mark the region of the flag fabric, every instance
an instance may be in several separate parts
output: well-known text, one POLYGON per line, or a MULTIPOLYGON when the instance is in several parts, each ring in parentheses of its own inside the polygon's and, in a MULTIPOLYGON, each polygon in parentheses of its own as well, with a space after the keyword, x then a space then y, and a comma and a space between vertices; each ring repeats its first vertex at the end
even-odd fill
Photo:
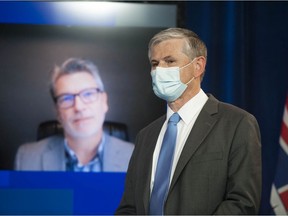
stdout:
POLYGON ((287 215, 288 213, 288 94, 286 97, 286 103, 284 109, 283 122, 282 120, 281 132, 279 141, 280 147, 279 151, 278 162, 274 182, 272 185, 270 203, 275 215, 287 215))

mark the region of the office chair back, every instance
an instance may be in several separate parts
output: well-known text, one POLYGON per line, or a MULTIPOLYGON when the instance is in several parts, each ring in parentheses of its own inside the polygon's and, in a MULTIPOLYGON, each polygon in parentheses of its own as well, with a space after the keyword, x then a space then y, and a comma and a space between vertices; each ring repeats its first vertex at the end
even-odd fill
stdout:
MULTIPOLYGON (((48 137, 54 135, 59 135, 63 134, 63 128, 61 124, 56 120, 49 120, 39 124, 37 132, 37 140, 40 140, 48 137)), ((129 141, 127 125, 123 123, 109 121, 105 121, 103 126, 103 130, 108 134, 126 141, 129 141)))

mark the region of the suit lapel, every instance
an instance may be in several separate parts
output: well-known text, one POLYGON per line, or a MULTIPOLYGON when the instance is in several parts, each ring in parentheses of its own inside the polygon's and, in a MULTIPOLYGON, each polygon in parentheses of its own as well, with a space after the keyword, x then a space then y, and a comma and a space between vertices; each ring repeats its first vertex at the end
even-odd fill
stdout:
POLYGON ((218 101, 211 95, 210 95, 208 100, 204 106, 197 119, 188 137, 176 167, 171 184, 169 191, 173 188, 182 171, 188 162, 193 156, 196 151, 201 144, 209 133, 215 124, 218 118, 214 118, 212 115, 218 112, 218 101))
MULTIPOLYGON (((153 147, 152 151, 149 148, 149 152, 151 152, 153 153, 149 154, 149 157, 147 159, 147 165, 149 168, 144 170, 143 174, 144 184, 143 200, 144 204, 145 213, 148 214, 149 212, 148 207, 149 209, 150 192, 150 187, 151 177, 152 167, 153 155, 154 149, 153 147)), ((155 142, 156 144, 157 140, 157 138, 155 142)))
POLYGON ((122 145, 119 145, 118 140, 108 135, 104 134, 105 138, 104 148, 103 155, 103 171, 106 172, 111 172, 115 171, 124 170, 123 163, 125 159, 125 155, 123 154, 126 154, 125 149, 122 148, 122 145))
MULTIPOLYGON (((112 142, 111 142, 110 138, 111 140, 110 136, 103 134, 104 137, 105 135, 105 141, 103 155, 103 170, 104 172, 121 169, 120 164, 121 166, 121 161, 119 161, 119 155, 120 150, 118 145, 112 142), (110 159, 113 158, 112 160, 110 159)), ((116 142, 115 140, 114 142, 116 142)))
POLYGON ((65 154, 64 143, 64 139, 61 137, 54 137, 50 139, 49 139, 46 151, 43 154, 43 160, 42 162, 44 171, 65 171, 65 157, 64 159, 65 154))
POLYGON ((151 175, 152 169, 153 154, 156 145, 159 134, 166 117, 166 115, 164 115, 155 123, 154 127, 152 127, 149 134, 145 135, 145 137, 144 141, 142 145, 148 146, 147 147, 145 157, 146 158, 143 158, 144 163, 146 163, 147 169, 142 170, 143 176, 144 185, 143 192, 143 198, 145 213, 148 214, 149 210, 150 190, 151 175))

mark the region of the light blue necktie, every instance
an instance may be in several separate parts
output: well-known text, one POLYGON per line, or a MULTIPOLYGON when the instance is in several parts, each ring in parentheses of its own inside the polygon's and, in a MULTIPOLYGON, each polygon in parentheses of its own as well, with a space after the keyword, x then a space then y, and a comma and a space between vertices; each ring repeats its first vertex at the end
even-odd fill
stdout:
POLYGON ((180 120, 180 117, 178 113, 174 113, 170 118, 168 122, 168 126, 164 136, 161 148, 157 165, 156 172, 154 180, 154 184, 150 200, 150 210, 149 215, 163 215, 164 211, 164 205, 167 195, 169 186, 171 170, 173 160, 174 156, 174 152, 177 134, 177 124, 180 120))

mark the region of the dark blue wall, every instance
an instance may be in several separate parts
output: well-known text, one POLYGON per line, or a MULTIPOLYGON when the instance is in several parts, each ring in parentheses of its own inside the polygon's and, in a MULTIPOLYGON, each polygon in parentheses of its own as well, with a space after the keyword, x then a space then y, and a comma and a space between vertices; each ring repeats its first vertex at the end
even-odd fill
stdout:
POLYGON ((250 112, 257 118, 261 130, 262 142, 263 179, 262 202, 260 214, 267 214, 271 213, 269 204, 271 185, 274 177, 279 145, 280 130, 283 114, 285 101, 288 88, 288 72, 287 68, 288 52, 288 2, 257 2, 242 1, 233 2, 229 1, 217 2, 208 2, 186 2, 185 9, 186 20, 185 26, 190 29, 195 31, 207 43, 208 49, 208 62, 206 74, 203 83, 203 89, 213 94, 222 101, 228 102, 243 108, 250 112))

